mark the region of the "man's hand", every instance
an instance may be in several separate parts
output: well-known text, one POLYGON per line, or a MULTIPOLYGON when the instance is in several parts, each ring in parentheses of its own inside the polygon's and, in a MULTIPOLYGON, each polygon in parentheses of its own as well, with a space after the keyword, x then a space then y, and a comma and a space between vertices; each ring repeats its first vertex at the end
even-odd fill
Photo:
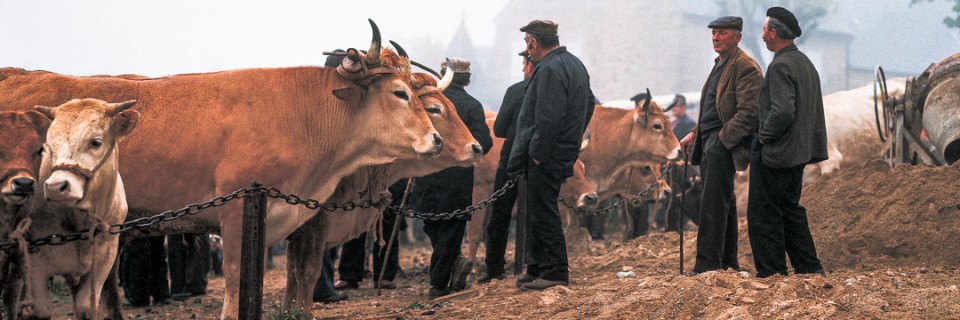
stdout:
POLYGON ((679 141, 682 150, 685 154, 689 154, 692 150, 692 148, 694 145, 695 132, 690 132, 689 134, 679 141))

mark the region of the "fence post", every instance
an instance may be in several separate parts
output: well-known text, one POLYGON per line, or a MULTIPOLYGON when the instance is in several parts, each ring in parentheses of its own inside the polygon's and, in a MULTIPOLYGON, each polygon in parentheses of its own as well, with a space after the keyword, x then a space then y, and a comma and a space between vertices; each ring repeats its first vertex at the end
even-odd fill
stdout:
POLYGON ((515 234, 515 248, 514 271, 515 276, 523 273, 526 252, 527 232, 527 188, 526 177, 521 177, 518 181, 517 189, 518 189, 516 205, 517 219, 515 234))
MULTIPOLYGON (((239 305, 239 320, 245 320, 262 319, 262 296, 264 269, 264 252, 265 244, 264 233, 266 196, 263 192, 255 191, 247 194, 244 198, 244 208, 242 226, 243 235, 242 240, 241 253, 239 305)), ((261 188, 260 184, 255 181, 252 188, 261 188)))

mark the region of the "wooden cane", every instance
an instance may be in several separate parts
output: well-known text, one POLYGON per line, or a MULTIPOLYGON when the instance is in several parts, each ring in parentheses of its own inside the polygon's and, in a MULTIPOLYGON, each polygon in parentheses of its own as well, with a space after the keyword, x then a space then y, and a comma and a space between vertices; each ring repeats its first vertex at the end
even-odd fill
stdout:
MULTIPOLYGON (((381 285, 389 257, 387 257, 397 236, 400 223, 400 220, 403 216, 402 212, 397 212, 391 234, 386 247, 386 252, 381 248, 383 262, 376 285, 377 290, 376 295, 381 296, 381 285)), ((415 182, 414 178, 408 178, 407 184, 401 201, 400 208, 402 209, 405 205, 409 194, 415 182)))

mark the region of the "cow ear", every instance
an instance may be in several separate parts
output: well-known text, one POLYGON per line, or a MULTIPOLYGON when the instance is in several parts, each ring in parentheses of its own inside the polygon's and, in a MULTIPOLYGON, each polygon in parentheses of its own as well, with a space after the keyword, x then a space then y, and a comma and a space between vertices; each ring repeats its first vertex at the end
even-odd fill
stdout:
POLYGON ((345 101, 352 103, 358 102, 362 99, 364 92, 360 87, 356 86, 350 86, 333 90, 333 94, 338 98, 345 101))
POLYGON ((32 124, 35 129, 42 135, 40 136, 45 136, 46 132, 50 125, 52 121, 48 116, 40 112, 31 110, 24 112, 23 116, 28 122, 32 124))
POLYGON ((138 111, 134 110, 126 110, 119 113, 113 117, 114 121, 113 126, 114 133, 115 132, 121 136, 126 136, 130 134, 138 124, 140 115, 138 111))
POLYGON ((34 110, 35 110, 46 116, 46 117, 50 119, 54 119, 55 115, 56 107, 50 107, 38 105, 34 106, 34 110))

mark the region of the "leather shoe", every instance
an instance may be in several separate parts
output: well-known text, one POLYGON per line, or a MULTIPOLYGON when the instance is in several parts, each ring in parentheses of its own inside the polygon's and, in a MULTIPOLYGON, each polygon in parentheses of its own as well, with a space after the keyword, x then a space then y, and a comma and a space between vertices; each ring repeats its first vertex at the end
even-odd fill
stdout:
POLYGON ((484 275, 477 279, 477 283, 482 284, 488 283, 494 279, 499 280, 504 280, 507 276, 503 273, 488 273, 484 275))
POLYGON ((464 290, 467 286, 467 278, 472 271, 473 263, 462 256, 458 256, 455 262, 453 271, 451 277, 449 288, 451 292, 456 292, 464 290))
POLYGON ((570 285, 568 281, 560 281, 541 279, 537 279, 530 282, 522 285, 521 289, 526 290, 543 290, 552 287, 560 285, 566 286, 570 285))
POLYGON ((516 284, 518 288, 523 286, 524 284, 532 282, 538 278, 529 274, 525 273, 516 279, 516 284))
POLYGON ((340 290, 347 289, 358 289, 359 287, 359 282, 355 282, 347 281, 337 280, 334 285, 334 289, 340 290))
POLYGON ((442 289, 433 287, 431 287, 428 293, 428 297, 432 299, 447 295, 450 293, 446 289, 442 289))
POLYGON ((388 280, 384 280, 379 283, 381 289, 396 289, 397 287, 397 285, 392 281, 388 280))
POLYGON ((320 298, 316 297, 314 297, 313 301, 322 303, 326 304, 330 303, 334 303, 348 299, 348 295, 343 293, 334 293, 334 294, 324 297, 320 298))

